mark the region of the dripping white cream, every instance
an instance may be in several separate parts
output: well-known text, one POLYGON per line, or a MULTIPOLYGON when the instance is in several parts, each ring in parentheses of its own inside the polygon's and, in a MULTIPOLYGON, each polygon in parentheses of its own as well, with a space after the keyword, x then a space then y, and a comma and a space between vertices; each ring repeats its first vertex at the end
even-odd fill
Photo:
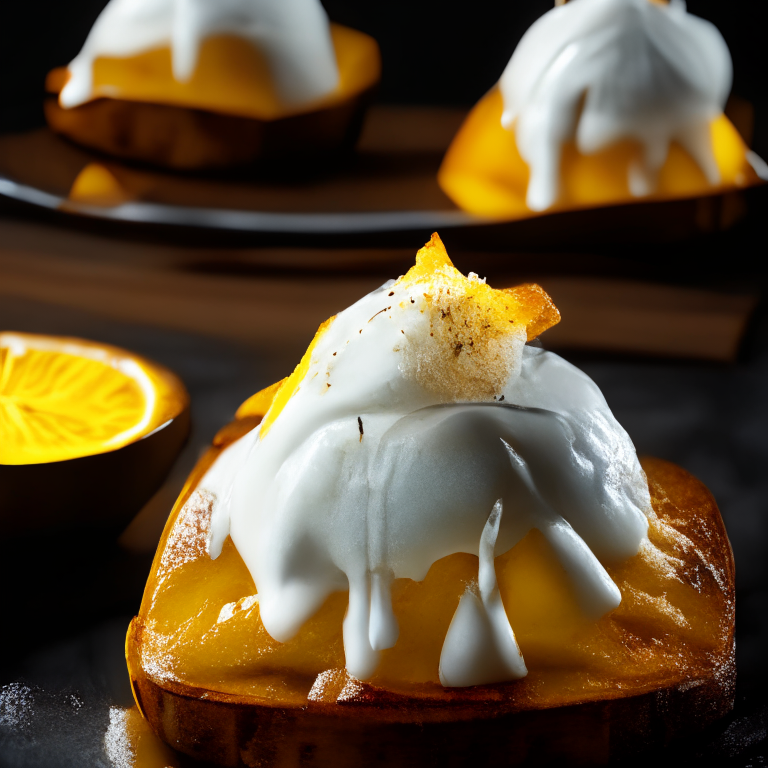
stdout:
POLYGON ((518 679, 527 675, 527 669, 502 602, 495 574, 494 556, 503 507, 498 499, 483 530, 478 553, 479 563, 477 584, 468 585, 461 598, 446 635, 439 662, 439 679, 444 687, 462 687, 487 683, 495 683, 518 679))
POLYGON ((328 18, 319 0, 111 0, 97 19, 78 55, 69 65, 70 78, 60 94, 60 104, 68 109, 93 99, 93 64, 98 57, 128 57, 166 46, 171 48, 173 75, 180 82, 188 82, 194 74, 201 45, 210 36, 224 34, 235 35, 251 42, 265 56, 278 95, 287 106, 296 107, 321 99, 337 87, 339 76, 328 18))
MULTIPOLYGON (((265 434, 256 429, 225 450, 198 486, 216 495, 208 551, 216 558, 229 534, 255 581, 264 628, 278 641, 289 641, 335 590, 350 591, 343 632, 347 671, 357 679, 369 679, 375 673, 381 651, 396 644, 399 630, 389 591, 394 578, 424 579, 432 563, 455 552, 480 555, 478 591, 462 599, 442 651, 440 675, 446 685, 469 685, 508 680, 525 675, 525 666, 504 613, 493 571, 493 557, 508 551, 534 527, 545 535, 572 580, 585 614, 597 618, 619 605, 620 594, 603 567, 636 554, 647 533, 648 488, 630 439, 613 417, 597 386, 584 374, 551 352, 525 345, 525 331, 511 324, 508 334, 485 347, 475 367, 456 368, 457 354, 429 331, 436 309, 424 296, 435 293, 435 283, 400 281, 382 286, 337 316, 315 345, 306 376, 265 434), (460 638, 469 636, 478 641, 466 648, 460 638)), ((469 292, 477 279, 471 275, 464 287, 469 292)))
POLYGON ((667 3, 648 0, 573 0, 554 8, 535 22, 522 38, 498 83, 504 102, 502 125, 515 133, 517 148, 530 169, 526 201, 532 211, 546 210, 557 201, 560 189, 560 163, 563 145, 572 140, 581 154, 589 155, 625 138, 639 142, 642 151, 627 172, 630 192, 637 198, 652 193, 672 141, 677 142, 690 154, 712 185, 721 179, 713 153, 709 124, 722 113, 732 80, 732 63, 726 43, 713 24, 687 13, 683 0, 667 3))

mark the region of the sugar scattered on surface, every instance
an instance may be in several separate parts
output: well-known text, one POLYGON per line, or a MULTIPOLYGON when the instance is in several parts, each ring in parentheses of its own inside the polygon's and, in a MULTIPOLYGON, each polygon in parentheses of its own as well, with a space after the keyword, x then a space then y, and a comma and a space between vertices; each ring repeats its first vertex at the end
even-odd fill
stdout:
MULTIPOLYGON (((180 512, 168 538, 161 560, 157 576, 159 584, 172 571, 208 555, 209 538, 212 512, 217 496, 206 490, 196 490, 191 495, 180 512)), ((142 656, 142 666, 150 678, 159 683, 179 680, 176 670, 176 656, 174 649, 179 640, 180 632, 165 633, 156 631, 152 622, 144 626, 141 650, 142 656)), ((247 612, 258 603, 258 595, 252 595, 222 606, 218 619, 219 623, 230 619, 239 612, 247 612)))
POLYGON ((652 607, 657 614, 665 616, 678 627, 683 628, 689 628, 689 624, 682 611, 671 604, 665 595, 654 596, 630 586, 626 585, 626 592, 630 595, 636 604, 643 606, 652 607))
POLYGON ((32 689, 18 682, 14 682, 0 689, 0 726, 18 729, 23 729, 29 725, 33 712, 33 700, 32 689))
POLYGON ((364 686, 360 681, 350 675, 349 674, 343 688, 337 698, 337 702, 349 702, 357 700, 364 691, 364 686))
POLYGON ((109 727, 108 705, 98 696, 83 697, 80 693, 64 690, 45 690, 19 681, 0 687, 0 765, 6 768, 123 768, 124 763, 114 764, 105 751, 105 732, 109 727))
POLYGON ((642 559, 646 562, 658 573, 666 579, 673 580, 684 583, 679 574, 679 569, 683 568, 685 564, 684 561, 664 552, 653 544, 650 540, 646 539, 641 543, 639 554, 642 559))
POLYGON ((127 729, 127 711, 117 707, 109 707, 109 725, 104 737, 104 748, 113 768, 133 768, 136 757, 132 747, 127 729))
POLYGON ((309 692, 307 697, 309 701, 322 702, 329 702, 336 701, 336 699, 343 689, 348 675, 345 669, 329 669, 318 674, 309 692))
POLYGON ((364 693, 365 687, 363 683, 349 674, 346 669, 329 669, 318 674, 307 697, 309 701, 329 703, 343 703, 357 700, 364 693))

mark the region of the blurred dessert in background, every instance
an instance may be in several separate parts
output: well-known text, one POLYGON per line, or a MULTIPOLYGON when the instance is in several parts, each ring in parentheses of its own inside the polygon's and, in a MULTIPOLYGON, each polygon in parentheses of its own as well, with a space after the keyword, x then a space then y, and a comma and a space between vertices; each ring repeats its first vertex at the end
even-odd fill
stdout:
POLYGON ((482 755, 489 765, 521 760, 604 762, 703 727, 731 709, 733 697, 734 564, 718 509, 704 487, 681 469, 654 459, 641 466, 628 435, 616 421, 594 381, 561 358, 531 343, 560 319, 556 307, 537 284, 495 291, 476 275, 457 272, 436 234, 406 275, 385 284, 323 324, 292 375, 248 399, 192 473, 167 523, 125 650, 137 704, 155 732, 168 744, 194 757, 228 765, 294 765, 308 752, 317 765, 417 765, 482 755))
POLYGON ((67 67, 53 70, 47 78, 47 89, 58 96, 46 102, 46 117, 52 129, 82 145, 125 159, 137 160, 175 169, 221 168, 267 160, 296 163, 353 146, 360 129, 365 107, 381 73, 378 44, 367 35, 330 22, 318 0, 111 0, 95 23, 80 53, 67 67))
POLYGON ((496 86, 474 107, 446 154, 437 178, 442 188, 462 209, 484 216, 518 218, 543 212, 637 201, 689 197, 756 184, 760 180, 750 161, 752 154, 723 111, 732 81, 732 59, 720 32, 710 23, 688 13, 682 0, 572 0, 550 10, 530 27, 520 42, 496 86))

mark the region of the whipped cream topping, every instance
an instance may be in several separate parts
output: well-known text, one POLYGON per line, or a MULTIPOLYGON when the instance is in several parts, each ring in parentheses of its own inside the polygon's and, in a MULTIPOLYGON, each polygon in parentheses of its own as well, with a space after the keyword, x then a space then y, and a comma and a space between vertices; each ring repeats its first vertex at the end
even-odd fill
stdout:
POLYGON ((687 13, 684 0, 671 0, 669 4, 647 0, 572 0, 547 12, 527 30, 498 82, 504 103, 502 126, 514 131, 519 152, 531 170, 526 202, 530 210, 542 211, 556 203, 559 193, 559 170, 563 143, 573 140, 581 154, 593 154, 620 140, 635 139, 643 149, 629 170, 628 182, 631 193, 639 198, 655 191, 657 174, 666 161, 671 141, 677 141, 694 159, 712 185, 721 179, 713 153, 709 123, 722 113, 732 80, 732 62, 725 41, 713 24, 687 13))
POLYGON ((228 34, 247 39, 265 55, 279 97, 289 106, 300 106, 322 98, 337 87, 339 77, 328 18, 319 0, 111 0, 95 22, 80 53, 69 65, 70 78, 60 95, 60 104, 69 109, 93 99, 93 63, 99 57, 129 57, 157 48, 170 46, 172 54, 173 75, 180 82, 189 81, 194 74, 201 43, 211 35, 228 34))
MULTIPOLYGON (((373 677, 381 650, 395 646, 399 632, 390 592, 394 578, 424 579, 432 563, 458 551, 479 555, 478 585, 461 600, 441 654, 440 677, 445 685, 470 685, 514 679, 527 673, 496 586, 493 558, 509 550, 534 527, 542 531, 571 578, 585 613, 596 618, 620 604, 620 593, 603 566, 635 555, 646 535, 650 502, 646 480, 629 437, 615 420, 598 388, 588 377, 555 354, 525 344, 526 332, 511 323, 502 337, 464 337, 465 353, 444 332, 461 314, 459 288, 454 284, 447 290, 453 305, 437 302, 435 283, 402 280, 387 283, 336 316, 314 345, 305 375, 276 418, 267 413, 261 429, 254 430, 224 450, 198 486, 216 496, 208 550, 215 559, 229 534, 256 583, 262 620, 268 633, 279 642, 291 639, 334 590, 350 591, 343 632, 347 670, 361 681, 373 677)), ((472 275, 463 288, 467 297, 482 282, 472 275)))

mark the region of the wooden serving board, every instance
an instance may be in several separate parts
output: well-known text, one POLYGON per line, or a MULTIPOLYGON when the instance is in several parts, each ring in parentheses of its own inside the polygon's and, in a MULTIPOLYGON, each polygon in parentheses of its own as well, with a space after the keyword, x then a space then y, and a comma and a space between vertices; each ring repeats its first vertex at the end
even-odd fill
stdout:
MULTIPOLYGON (((348 249, 250 248, 183 247, 175 244, 114 239, 91 233, 46 225, 0 219, 0 294, 91 312, 98 316, 189 332, 246 344, 282 362, 285 376, 302 354, 320 323, 390 278, 406 272, 423 242, 416 237, 409 248, 348 249), (313 264, 324 265, 324 271, 307 269, 313 264)), ((566 262, 553 257, 480 253, 449 249, 460 270, 481 272, 496 288, 536 280, 550 293, 564 320, 543 336, 544 345, 555 350, 578 350, 729 362, 735 360, 742 337, 760 295, 755 291, 729 293, 710 289, 664 284, 650 279, 557 272, 566 262)))

